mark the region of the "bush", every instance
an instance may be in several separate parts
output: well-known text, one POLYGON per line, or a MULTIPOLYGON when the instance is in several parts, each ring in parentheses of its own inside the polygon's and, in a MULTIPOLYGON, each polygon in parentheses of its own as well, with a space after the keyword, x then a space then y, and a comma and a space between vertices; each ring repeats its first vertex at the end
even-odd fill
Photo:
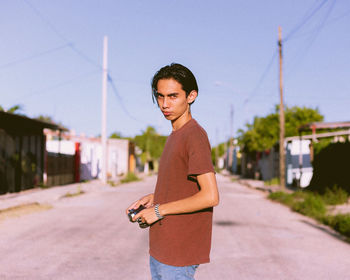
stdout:
POLYGON ((325 224, 330 226, 340 233, 348 237, 350 237, 350 214, 339 214, 335 216, 326 216, 323 220, 323 221, 325 224))
POLYGON ((290 206, 292 206, 293 202, 293 198, 291 194, 288 194, 284 192, 278 191, 279 192, 274 192, 269 195, 268 198, 271 198, 269 199, 274 200, 287 205, 290 206))
POLYGON ((303 201, 300 201, 293 204, 292 209, 295 211, 314 218, 319 219, 323 217, 326 213, 327 209, 325 204, 321 196, 314 194, 309 193, 305 198, 303 201))
POLYGON ((135 181, 139 181, 140 179, 132 172, 128 172, 125 178, 121 179, 121 183, 126 183, 135 181))
POLYGON ((264 181, 264 185, 267 186, 276 185, 280 185, 280 181, 279 178, 275 177, 276 178, 273 178, 269 180, 264 181))
POLYGON ((305 199, 309 194, 308 192, 299 191, 293 192, 295 193, 289 194, 284 192, 278 191, 279 192, 274 192, 270 194, 268 198, 269 198, 272 200, 274 200, 287 205, 290 206, 292 206, 298 203, 299 202, 303 202, 305 199))
POLYGON ((338 202, 344 199, 345 195, 346 194, 346 198, 348 198, 348 194, 346 193, 344 194, 342 189, 334 187, 327 192, 326 191, 327 195, 321 196, 315 193, 307 191, 298 191, 291 194, 288 194, 284 192, 276 192, 272 193, 267 197, 270 199, 284 204, 288 206, 293 210, 300 213, 305 215, 316 219, 324 224, 329 226, 345 236, 350 237, 350 214, 339 214, 335 216, 326 215, 327 210, 325 200, 328 203, 338 202))
POLYGON ((293 197, 295 201, 299 201, 304 200, 307 196, 311 195, 311 193, 307 191, 297 191, 293 193, 292 196, 293 197))
POLYGON ((346 203, 348 201, 349 195, 345 190, 341 188, 336 185, 335 185, 331 188, 327 188, 323 196, 322 196, 325 203, 329 205, 333 205, 342 204, 346 203))
POLYGON ((81 195, 85 193, 81 188, 80 184, 77 188, 77 191, 72 193, 69 192, 62 196, 63 198, 66 197, 73 197, 81 195))

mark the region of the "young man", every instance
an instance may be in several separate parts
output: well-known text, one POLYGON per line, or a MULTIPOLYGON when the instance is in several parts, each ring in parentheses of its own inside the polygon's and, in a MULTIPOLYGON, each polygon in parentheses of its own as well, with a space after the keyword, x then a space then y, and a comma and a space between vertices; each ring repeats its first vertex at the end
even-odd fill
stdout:
POLYGON ((212 165, 210 146, 206 132, 191 116, 191 105, 198 96, 198 87, 195 77, 189 69, 179 64, 171 64, 160 69, 153 77, 152 84, 153 98, 155 98, 160 109, 166 119, 171 121, 172 127, 172 132, 168 138, 160 160, 157 182, 154 193, 146 195, 131 205, 126 210, 135 209, 142 205, 147 207, 134 217, 134 221, 140 218, 142 222, 150 225, 150 264, 152 279, 193 279, 195 271, 199 264, 209 262, 209 256, 211 244, 212 219, 213 207, 219 203, 219 197, 214 170, 212 165))

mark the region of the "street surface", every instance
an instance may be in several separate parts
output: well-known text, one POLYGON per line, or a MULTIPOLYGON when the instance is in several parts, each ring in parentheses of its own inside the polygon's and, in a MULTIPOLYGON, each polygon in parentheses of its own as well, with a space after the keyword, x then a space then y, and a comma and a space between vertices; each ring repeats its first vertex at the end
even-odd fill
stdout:
MULTIPOLYGON (((148 264, 148 230, 139 228, 137 224, 130 223, 125 214, 126 207, 133 201, 145 194, 152 192, 156 181, 156 176, 147 177, 142 181, 109 188, 102 192, 93 192, 74 197, 61 198, 55 201, 50 209, 0 221, 0 279, 33 279, 37 280, 46 279, 118 279, 127 280, 150 279, 148 264)), ((197 280, 254 279, 318 279, 350 279, 350 245, 341 240, 326 228, 301 215, 292 212, 282 205, 267 200, 264 193, 241 185, 236 182, 231 182, 229 178, 217 175, 221 199, 220 204, 214 211, 213 242, 212 246, 211 263, 202 265, 198 269, 196 276, 197 280)))

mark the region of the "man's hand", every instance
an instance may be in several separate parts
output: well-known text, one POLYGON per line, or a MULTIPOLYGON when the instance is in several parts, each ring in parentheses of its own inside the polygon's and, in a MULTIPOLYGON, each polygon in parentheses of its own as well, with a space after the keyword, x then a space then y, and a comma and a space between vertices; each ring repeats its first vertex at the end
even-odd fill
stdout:
POLYGON ((141 198, 130 205, 126 210, 126 214, 128 214, 130 209, 136 209, 141 205, 146 206, 144 207, 148 208, 153 206, 154 197, 154 194, 152 193, 153 194, 149 194, 141 198))
POLYGON ((153 206, 143 210, 136 215, 135 216, 133 219, 135 221, 139 218, 141 218, 142 222, 147 224, 150 225, 157 221, 158 220, 158 216, 157 218, 154 207, 153 206))

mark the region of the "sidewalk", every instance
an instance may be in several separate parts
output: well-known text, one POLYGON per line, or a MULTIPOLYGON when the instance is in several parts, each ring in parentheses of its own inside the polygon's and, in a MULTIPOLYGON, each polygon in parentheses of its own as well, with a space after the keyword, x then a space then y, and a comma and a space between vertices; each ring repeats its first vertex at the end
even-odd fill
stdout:
POLYGON ((92 181, 76 183, 67 185, 59 186, 55 186, 48 188, 44 189, 38 188, 30 189, 23 191, 15 193, 11 193, 0 195, 0 211, 7 209, 24 205, 32 204, 36 203, 43 204, 50 204, 58 200, 69 193, 73 194, 79 191, 83 191, 84 193, 113 191, 113 188, 108 184, 104 184, 99 180, 92 180, 92 181))
MULTIPOLYGON (((281 187, 277 185, 265 185, 264 181, 261 180, 249 179, 238 178, 237 180, 239 183, 244 185, 248 187, 263 191, 271 193, 271 192, 275 192, 281 190, 281 187)), ((288 192, 291 190, 287 189, 285 190, 288 192)))
MULTIPOLYGON (((262 191, 272 193, 270 192, 275 192, 280 190, 280 186, 276 185, 265 185, 264 181, 260 180, 252 179, 248 179, 240 177, 240 175, 234 175, 230 173, 226 170, 225 170, 220 174, 222 175, 230 178, 232 182, 236 181, 241 184, 250 188, 256 189, 262 191)), ((286 191, 288 192, 291 190, 287 189, 286 191)))
MULTIPOLYGON (((250 188, 256 189, 262 191, 269 193, 280 191, 281 191, 281 187, 278 185, 266 185, 265 186, 264 181, 260 180, 250 179, 245 179, 241 178, 238 176, 233 176, 231 175, 230 177, 235 180, 239 183, 250 188)), ((337 205, 328 206, 328 208, 329 214, 333 215, 342 214, 350 214, 350 197, 348 201, 348 202, 343 204, 337 205)), ((295 191, 290 188, 286 187, 284 191, 288 193, 292 193, 295 191)))

